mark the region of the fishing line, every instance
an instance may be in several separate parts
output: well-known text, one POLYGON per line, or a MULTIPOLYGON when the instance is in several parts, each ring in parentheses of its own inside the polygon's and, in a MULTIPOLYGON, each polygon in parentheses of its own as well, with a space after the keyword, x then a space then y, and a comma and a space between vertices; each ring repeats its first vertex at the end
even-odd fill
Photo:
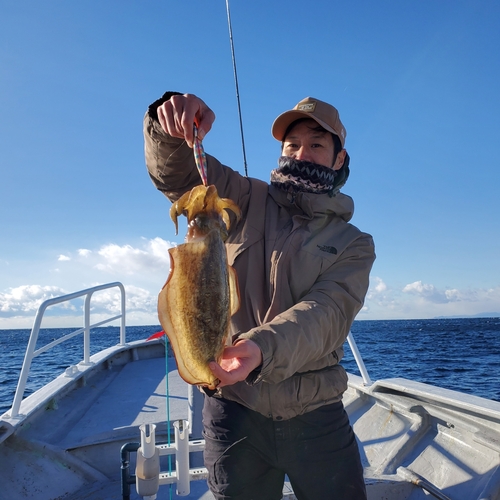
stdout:
POLYGON ((231 18, 230 15, 229 0, 226 0, 226 6, 229 34, 230 43, 234 76, 236 93, 238 111, 240 127, 240 131, 242 144, 244 167, 245 176, 249 177, 248 176, 247 164, 245 147, 242 118, 240 101, 238 79, 237 75, 236 62, 233 39, 231 18))
MULTIPOLYGON (((171 445, 171 430, 170 407, 169 376, 169 363, 168 359, 169 349, 169 340, 166 334, 165 336, 165 348, 166 370, 166 400, 167 422, 167 444, 170 449, 171 445)), ((169 476, 173 475, 172 474, 172 456, 168 454, 168 468, 169 476)), ((172 484, 170 484, 169 491, 169 499, 172 500, 172 484)))

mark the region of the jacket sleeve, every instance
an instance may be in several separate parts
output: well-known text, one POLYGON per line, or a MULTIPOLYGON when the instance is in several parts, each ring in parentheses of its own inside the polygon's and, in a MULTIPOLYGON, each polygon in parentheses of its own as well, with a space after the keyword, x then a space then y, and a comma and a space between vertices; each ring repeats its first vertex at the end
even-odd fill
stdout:
POLYGON ((269 322, 240 335, 238 339, 249 338, 258 344, 263 354, 263 361, 260 372, 255 373, 246 381, 252 384, 260 382, 278 383, 296 374, 328 369, 340 361, 338 352, 343 346, 355 317, 362 307, 369 283, 369 274, 375 258, 374 245, 371 236, 362 232, 345 250, 338 260, 321 274, 307 294, 296 304, 269 322))

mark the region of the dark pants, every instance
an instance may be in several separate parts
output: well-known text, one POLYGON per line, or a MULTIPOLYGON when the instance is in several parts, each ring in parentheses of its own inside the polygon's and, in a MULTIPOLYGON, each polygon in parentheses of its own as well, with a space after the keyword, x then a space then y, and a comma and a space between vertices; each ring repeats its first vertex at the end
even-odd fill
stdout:
POLYGON ((209 486, 216 499, 251 500, 281 500, 285 473, 289 479, 298 500, 366 500, 366 492, 363 477, 363 470, 355 437, 341 402, 328 405, 289 420, 275 421, 234 402, 218 398, 205 396, 203 413, 204 435, 206 443, 204 458, 209 474, 209 486))

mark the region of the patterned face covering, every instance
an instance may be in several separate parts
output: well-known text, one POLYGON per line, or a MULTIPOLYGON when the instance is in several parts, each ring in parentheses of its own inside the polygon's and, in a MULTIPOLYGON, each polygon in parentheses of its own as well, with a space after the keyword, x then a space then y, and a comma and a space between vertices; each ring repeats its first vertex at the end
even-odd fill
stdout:
POLYGON ((291 192, 306 192, 320 194, 332 192, 335 185, 335 178, 338 173, 334 169, 303 160, 297 160, 291 157, 281 156, 278 160, 279 167, 271 172, 271 184, 283 190, 291 192))

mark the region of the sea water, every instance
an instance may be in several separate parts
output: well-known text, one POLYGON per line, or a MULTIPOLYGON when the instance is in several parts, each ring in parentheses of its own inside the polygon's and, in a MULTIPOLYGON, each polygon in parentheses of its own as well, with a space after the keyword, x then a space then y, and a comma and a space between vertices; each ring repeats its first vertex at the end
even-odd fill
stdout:
MULTIPOLYGON (((369 321, 354 321, 352 333, 372 381, 383 378, 401 377, 500 401, 500 318, 475 318, 456 319, 369 321)), ((12 403, 31 330, 0 330, 0 415, 9 409, 12 403)), ((34 359, 25 392, 25 397, 53 379, 71 365, 78 363, 83 357, 83 341, 80 335, 59 345, 34 359)), ((119 327, 104 327, 91 330, 91 354, 119 343, 119 327)), ((126 341, 141 340, 160 330, 159 326, 126 327, 126 341)), ((37 348, 71 332, 75 329, 42 329, 37 344, 37 348)), ((347 371, 360 375, 347 343, 343 363, 347 371)))

